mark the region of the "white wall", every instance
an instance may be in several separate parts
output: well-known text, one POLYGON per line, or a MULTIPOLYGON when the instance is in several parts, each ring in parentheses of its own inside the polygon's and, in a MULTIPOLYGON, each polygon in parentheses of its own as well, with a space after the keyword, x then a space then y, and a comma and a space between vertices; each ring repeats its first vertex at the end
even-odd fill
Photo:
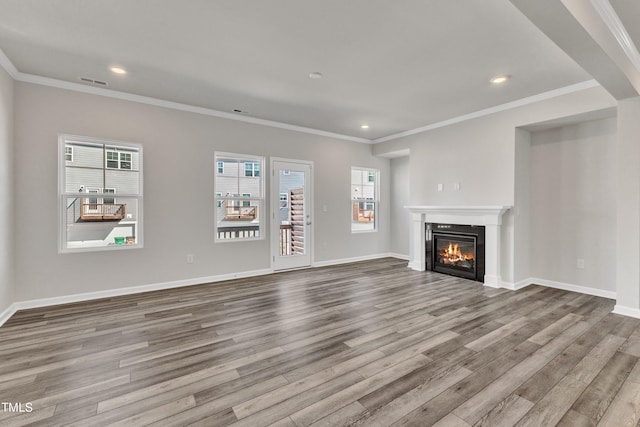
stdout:
POLYGON ((515 132, 515 181, 514 208, 507 213, 505 220, 513 223, 514 236, 512 250, 509 254, 514 258, 505 265, 511 264, 513 268, 513 283, 518 283, 531 277, 531 255, 530 246, 531 238, 531 206, 530 186, 531 174, 531 135, 528 131, 517 128, 515 132))
POLYGON ((617 231, 618 253, 616 275, 617 273, 617 297, 616 312, 640 317, 640 97, 620 101, 618 105, 618 141, 618 157, 617 161, 618 179, 616 188, 611 191, 617 194, 617 231))
POLYGON ((13 106, 14 92, 14 81, 0 66, 0 314, 8 308, 14 301, 14 257, 13 259, 15 236, 13 231, 14 207, 14 180, 13 176, 14 142, 13 130, 14 124, 13 106))
POLYGON ((391 218, 392 230, 390 238, 390 252, 397 255, 409 257, 409 240, 410 214, 404 207, 409 205, 410 190, 409 169, 409 156, 395 158, 391 160, 391 198, 390 202, 391 208, 391 218))
POLYGON ((616 118, 600 120, 531 133, 530 169, 531 173, 531 273, 532 277, 612 292, 616 292, 616 274, 617 246, 616 231, 617 143, 616 118), (577 259, 584 259, 584 269, 577 268, 577 259))
POLYGON ((214 243, 214 152, 218 151, 314 161, 314 221, 315 231, 314 260, 318 262, 388 253, 390 229, 390 160, 373 156, 369 145, 251 124, 26 83, 16 83, 15 110, 16 170, 17 234, 22 237, 16 242, 16 300, 21 301, 266 269, 270 268, 270 245, 268 240, 249 242, 214 243), (144 248, 136 250, 66 254, 57 254, 58 217, 57 212, 57 137, 59 133, 80 135, 142 143, 144 148, 144 248), (377 168, 381 173, 381 207, 378 233, 350 233, 350 172, 352 166, 377 168), (194 264, 186 264, 186 254, 194 254, 194 264), (105 267, 114 267, 113 274, 105 274, 105 267), (49 206, 49 215, 43 215, 42 206, 49 206))
MULTIPOLYGON (((373 154, 382 155, 410 149, 410 205, 459 205, 463 206, 484 205, 516 205, 516 129, 527 125, 609 108, 616 105, 616 100, 601 87, 595 87, 540 100, 477 118, 447 125, 375 145, 373 154), (460 183, 460 190, 454 190, 454 183, 460 183), (439 183, 443 184, 444 191, 438 191, 439 183)), ((526 265, 519 265, 520 272, 515 271, 515 260, 519 255, 516 251, 523 246, 514 239, 517 234, 524 236, 516 227, 528 227, 526 221, 515 218, 511 212, 505 216, 502 228, 502 248, 513 253, 502 253, 502 281, 514 283, 526 273, 526 265)))

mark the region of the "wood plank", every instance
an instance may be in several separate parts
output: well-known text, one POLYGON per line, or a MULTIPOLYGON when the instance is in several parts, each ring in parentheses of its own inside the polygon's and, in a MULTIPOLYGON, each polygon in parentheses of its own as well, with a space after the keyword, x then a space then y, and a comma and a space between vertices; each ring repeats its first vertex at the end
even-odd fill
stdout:
POLYGON ((454 414, 471 424, 475 423, 484 415, 510 394, 525 380, 545 365, 579 336, 587 330, 589 326, 582 322, 578 322, 547 343, 528 358, 512 368, 498 379, 485 388, 482 392, 475 395, 454 410, 454 414))
MULTIPOLYGON (((636 382, 632 380, 631 374, 628 379, 623 384, 601 419, 597 425, 600 426, 609 426, 613 427, 624 426, 636 426, 640 421, 640 382, 636 382)), ((638 362, 634 370, 640 371, 638 362)))
POLYGON ((406 268, 406 260, 383 259, 289 272, 20 311, 0 329, 0 394, 3 401, 32 402, 37 408, 30 414, 0 413, 0 424, 46 426, 127 424, 165 426, 257 426, 273 424, 278 427, 369 425, 451 426, 533 424, 537 421, 560 425, 618 425, 620 416, 637 425, 640 373, 637 356, 640 340, 640 320, 611 314, 615 301, 534 285, 518 291, 487 289, 480 283, 432 272, 417 272, 406 268))
POLYGON ((604 413, 637 362, 639 358, 620 352, 616 352, 596 377, 573 405, 571 409, 590 420, 595 425, 602 417, 604 413))
MULTIPOLYGON (((487 426, 496 427, 501 426, 508 427, 516 425, 516 422, 522 418, 535 404, 515 394, 512 394, 502 401, 492 409, 477 422, 473 426, 487 426)), ((543 422, 537 425, 545 425, 543 422)))
POLYGON ((357 400, 368 392, 384 386, 384 385, 425 364, 430 360, 422 355, 418 355, 398 364, 394 365, 387 369, 373 376, 367 378, 339 392, 334 394, 290 415, 291 417, 298 426, 307 426, 329 414, 357 400))
POLYGON ((597 375, 625 340, 623 338, 612 335, 608 335, 595 347, 548 393, 519 421, 517 425, 532 427, 541 425, 553 425, 559 422, 565 412, 569 410, 573 404, 597 375))

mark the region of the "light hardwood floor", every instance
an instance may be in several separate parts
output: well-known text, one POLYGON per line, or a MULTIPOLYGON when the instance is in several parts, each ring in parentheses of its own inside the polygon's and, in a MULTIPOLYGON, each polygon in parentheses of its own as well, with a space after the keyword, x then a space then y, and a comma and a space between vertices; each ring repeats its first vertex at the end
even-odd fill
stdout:
POLYGON ((516 292, 485 288, 479 283, 429 272, 421 273, 406 269, 406 261, 386 259, 274 275, 18 312, 0 330, 0 402, 30 403, 34 411, 18 414, 0 409, 0 425, 52 425, 261 426, 471 426, 593 426, 637 426, 640 409, 640 320, 611 314, 614 301, 534 285, 516 292))

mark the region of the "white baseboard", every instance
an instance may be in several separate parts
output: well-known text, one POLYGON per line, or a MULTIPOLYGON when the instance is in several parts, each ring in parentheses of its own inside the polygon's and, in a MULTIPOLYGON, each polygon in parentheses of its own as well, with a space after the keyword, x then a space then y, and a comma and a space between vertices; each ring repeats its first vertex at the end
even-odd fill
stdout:
MULTIPOLYGON (((274 273, 272 269, 263 269, 259 270, 188 279, 154 284, 114 289, 56 297, 38 299, 15 302, 0 314, 0 326, 2 326, 15 312, 19 310, 44 307, 79 302, 127 295, 160 290, 177 288, 224 281, 228 280, 260 276, 274 273)), ((313 266, 318 267, 328 266, 391 257, 403 259, 401 255, 385 253, 365 256, 316 262, 313 266)))
POLYGON ((635 318, 640 318, 640 309, 628 307, 623 306, 616 304, 613 310, 613 313, 635 318))
POLYGON ((0 314, 0 326, 2 326, 18 309, 16 303, 13 303, 2 312, 0 314))
POLYGON ((400 254, 396 253, 389 253, 388 256, 390 257, 399 259, 409 261, 410 259, 409 255, 400 254))
MULTIPOLYGON (((43 307, 91 300, 121 296, 159 290, 177 288, 224 281, 228 280, 260 276, 273 273, 272 268, 259 270, 188 279, 161 283, 78 294, 56 297, 22 301, 13 303, 0 314, 0 327, 18 310, 43 307)), ((518 290, 530 285, 534 284, 612 299, 616 299, 616 293, 597 289, 537 278, 530 278, 514 283, 500 281, 500 287, 512 290, 518 290)), ((322 267, 391 257, 405 260, 409 258, 400 254, 387 253, 315 262, 312 267, 322 267)), ((614 313, 640 318, 640 310, 632 308, 616 305, 614 313)))
MULTIPOLYGON (((184 287, 218 282, 235 279, 259 276, 273 273, 272 269, 264 269, 245 272, 195 278, 169 282, 122 288, 93 292, 48 298, 39 299, 16 302, 11 306, 15 308, 11 314, 18 310, 36 308, 56 305, 100 299, 160 290, 184 287)), ((0 327, 8 318, 1 317, 0 327)))
POLYGON ((327 260, 325 261, 317 261, 313 263, 312 267, 323 267, 343 264, 364 261, 373 260, 390 257, 394 256, 388 253, 382 254, 375 254, 348 258, 327 260))
POLYGON ((538 278, 530 278, 526 280, 531 284, 536 284, 548 287, 570 291, 590 295, 611 299, 616 299, 616 292, 608 291, 595 288, 587 287, 544 279, 538 278))
POLYGON ((532 279, 526 279, 513 283, 502 281, 501 283, 501 287, 504 288, 515 291, 522 289, 532 284, 532 279))

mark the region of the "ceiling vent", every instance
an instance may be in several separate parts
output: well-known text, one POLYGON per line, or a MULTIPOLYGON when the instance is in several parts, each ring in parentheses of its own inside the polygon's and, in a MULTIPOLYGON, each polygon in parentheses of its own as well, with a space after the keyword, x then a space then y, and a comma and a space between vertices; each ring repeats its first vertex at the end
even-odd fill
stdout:
POLYGON ((79 78, 82 82, 98 86, 106 87, 108 84, 107 82, 85 77, 81 77, 79 78))

